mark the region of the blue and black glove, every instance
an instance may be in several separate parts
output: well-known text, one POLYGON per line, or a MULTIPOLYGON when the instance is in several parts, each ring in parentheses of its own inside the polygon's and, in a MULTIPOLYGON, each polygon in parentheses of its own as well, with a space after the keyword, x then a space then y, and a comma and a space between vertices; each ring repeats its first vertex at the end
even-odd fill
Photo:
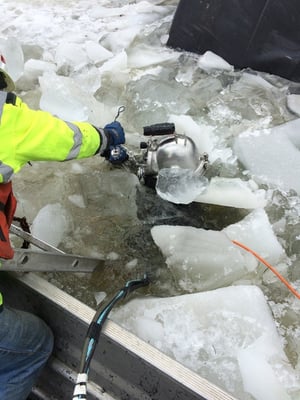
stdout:
POLYGON ((128 159, 128 155, 126 149, 121 145, 125 143, 125 136, 124 129, 118 121, 111 122, 113 123, 105 125, 104 129, 100 130, 101 136, 102 141, 101 142, 100 155, 104 157, 113 164, 120 164, 128 159))
POLYGON ((125 135, 124 130, 120 123, 117 121, 112 122, 112 123, 105 125, 104 129, 104 133, 105 133, 108 139, 109 143, 109 145, 114 146, 120 145, 125 143, 125 135))

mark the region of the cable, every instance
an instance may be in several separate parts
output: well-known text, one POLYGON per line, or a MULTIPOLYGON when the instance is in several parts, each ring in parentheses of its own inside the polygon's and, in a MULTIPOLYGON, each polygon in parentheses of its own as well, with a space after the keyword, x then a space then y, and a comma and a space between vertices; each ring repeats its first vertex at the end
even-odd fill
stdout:
POLYGON ((300 299, 300 293, 295 290, 292 286, 277 270, 257 253, 256 252, 245 245, 235 240, 232 240, 233 243, 238 246, 249 252, 253 255, 266 266, 279 278, 281 282, 285 284, 288 289, 299 299, 300 299))
POLYGON ((87 399, 87 384, 89 368, 99 339, 102 328, 110 312, 116 303, 125 298, 129 294, 135 290, 148 285, 151 282, 146 274, 142 279, 128 281, 125 285, 106 305, 99 308, 96 312, 89 326, 82 353, 78 375, 73 394, 73 400, 80 400, 87 399))

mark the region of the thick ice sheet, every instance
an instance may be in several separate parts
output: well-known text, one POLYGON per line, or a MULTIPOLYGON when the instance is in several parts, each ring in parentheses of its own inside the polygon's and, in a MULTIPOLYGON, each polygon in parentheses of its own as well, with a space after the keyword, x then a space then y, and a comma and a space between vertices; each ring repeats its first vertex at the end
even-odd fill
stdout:
POLYGON ((277 331, 269 308, 263 294, 259 288, 254 286, 233 286, 212 291, 166 298, 135 299, 113 312, 112 318, 120 323, 129 330, 185 365, 234 394, 237 398, 248 399, 247 392, 252 394, 256 400, 291 400, 287 390, 293 389, 293 384, 300 385, 295 382, 297 378, 283 351, 283 344, 277 331))
POLYGON ((208 290, 228 285, 247 276, 257 269, 257 261, 250 253, 233 244, 232 240, 237 240, 262 256, 271 263, 277 264, 284 256, 284 251, 273 231, 267 216, 263 208, 253 211, 241 221, 225 228, 221 231, 206 230, 194 227, 161 225, 151 228, 151 234, 156 244, 161 250, 165 258, 168 267, 172 273, 179 287, 188 292, 208 290))

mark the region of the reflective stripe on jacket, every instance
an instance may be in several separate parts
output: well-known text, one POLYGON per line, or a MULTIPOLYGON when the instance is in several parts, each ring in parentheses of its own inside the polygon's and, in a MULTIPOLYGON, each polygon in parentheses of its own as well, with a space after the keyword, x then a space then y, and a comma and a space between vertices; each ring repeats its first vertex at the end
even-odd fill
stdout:
POLYGON ((1 142, 0 151, 0 182, 8 182, 14 173, 18 172, 28 161, 64 161, 89 157, 96 154, 100 146, 100 137, 98 131, 90 123, 84 122, 66 122, 44 111, 31 110, 20 98, 14 96, 14 103, 7 102, 7 97, 12 94, 0 91, 0 138, 1 142))

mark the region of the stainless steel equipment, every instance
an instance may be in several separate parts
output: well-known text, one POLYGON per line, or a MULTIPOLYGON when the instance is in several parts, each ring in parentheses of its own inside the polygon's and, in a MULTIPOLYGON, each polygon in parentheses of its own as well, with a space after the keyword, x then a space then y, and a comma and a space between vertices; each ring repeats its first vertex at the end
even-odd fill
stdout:
POLYGON ((147 142, 141 142, 140 147, 142 150, 142 156, 137 173, 140 180, 149 187, 154 187, 156 182, 157 176, 161 169, 178 167, 184 169, 189 169, 201 175, 205 174, 209 162, 207 153, 200 154, 193 140, 189 137, 185 135, 177 134, 173 123, 162 123, 144 127, 144 135, 150 137, 147 142))

